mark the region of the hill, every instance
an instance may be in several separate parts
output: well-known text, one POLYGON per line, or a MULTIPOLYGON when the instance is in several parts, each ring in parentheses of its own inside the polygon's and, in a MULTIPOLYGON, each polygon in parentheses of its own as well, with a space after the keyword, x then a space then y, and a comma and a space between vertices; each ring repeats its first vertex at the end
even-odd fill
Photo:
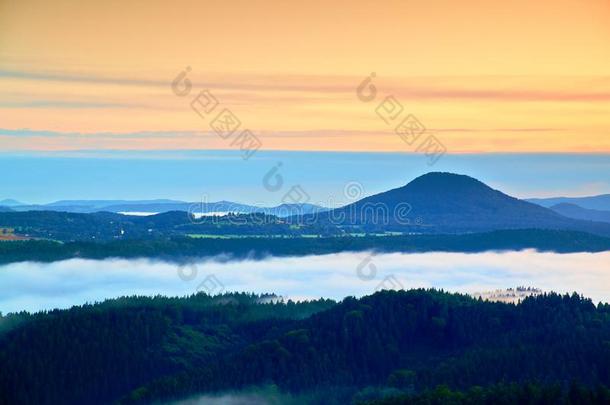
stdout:
POLYGON ((234 259, 261 259, 271 256, 297 256, 329 254, 350 251, 363 251, 415 253, 422 252, 467 252, 504 251, 530 249, 561 253, 610 251, 610 239, 582 232, 551 230, 527 229, 525 230, 507 230, 479 233, 447 235, 426 234, 418 235, 334 237, 305 238, 301 237, 246 237, 224 238, 195 238, 185 237, 155 238, 134 240, 124 239, 105 242, 73 242, 61 243, 41 240, 0 243, 0 264, 35 260, 45 262, 76 258, 102 259, 109 258, 154 258, 181 263, 198 258, 207 258, 220 255, 234 259))
POLYGON ((606 222, 610 222, 610 211, 606 211, 590 209, 583 208, 577 205, 568 203, 562 203, 555 205, 551 206, 550 209, 566 217, 578 219, 591 221, 606 222))
MULTIPOLYGON (((294 403, 341 404, 383 393, 424 393, 442 383, 451 389, 466 389, 500 384, 540 382, 565 387, 574 381, 588 387, 610 384, 610 305, 598 305, 577 295, 563 296, 552 294, 529 298, 519 305, 485 302, 461 295, 432 290, 384 291, 359 299, 349 297, 339 303, 325 300, 298 303, 277 301, 271 296, 233 294, 211 297, 201 294, 185 298, 143 297, 123 298, 102 303, 32 315, 23 313, 0 318, 0 404, 141 403, 166 402, 200 393, 235 392, 246 387, 272 385, 300 400, 294 403)), ((490 397, 486 403, 495 403, 502 397, 490 397)))
POLYGON ((559 204, 565 203, 578 205, 583 208, 597 210, 610 211, 610 194, 602 194, 602 195, 583 197, 562 197, 540 198, 534 198, 527 199, 525 200, 545 207, 550 207, 559 204))
POLYGON ((305 203, 301 204, 283 204, 273 207, 261 207, 227 201, 207 202, 189 202, 163 199, 155 200, 130 201, 126 200, 63 200, 47 204, 37 205, 24 205, 15 201, 11 206, 14 210, 22 212, 29 211, 48 211, 78 213, 94 213, 99 212, 155 214, 176 211, 199 213, 224 213, 228 212, 239 213, 263 213, 280 217, 308 214, 327 210, 326 208, 312 204, 305 203))
POLYGON ((11 199, 5 199, 0 201, 0 206, 9 207, 14 207, 22 205, 24 205, 24 204, 18 201, 11 199))
POLYGON ((23 212, 0 212, 0 227, 14 228, 16 235, 62 241, 99 241, 168 238, 174 236, 185 236, 190 234, 217 235, 235 234, 239 236, 256 235, 264 236, 298 234, 304 230, 292 229, 277 217, 261 213, 239 214, 215 217, 209 216, 198 219, 183 211, 173 211, 147 216, 135 216, 106 212, 84 213, 72 213, 57 211, 25 211, 23 212))
MULTIPOLYGON (((70 213, 56 210, 42 211, 0 212, 0 227, 14 228, 16 235, 65 241, 99 241, 165 238, 190 235, 200 237, 224 235, 232 237, 251 236, 271 237, 296 236, 316 237, 323 236, 378 234, 388 235, 396 232, 404 234, 461 234, 523 229, 558 230, 583 232, 606 237, 610 236, 610 223, 569 218, 547 208, 514 198, 494 189, 471 177, 448 173, 429 173, 413 180, 405 186, 365 198, 349 205, 328 211, 312 204, 286 204, 270 208, 248 208, 242 205, 242 210, 255 209, 251 212, 219 216, 195 216, 200 212, 228 212, 236 208, 229 201, 183 206, 184 210, 169 211, 147 216, 121 215, 116 212, 70 213)), ((158 210, 161 206, 147 204, 129 206, 136 211, 158 210)), ((122 210, 128 207, 114 205, 113 211, 122 210)), ((169 204, 161 203, 166 209, 169 204)))
MULTIPOLYGON (((346 206, 318 215, 321 222, 342 226, 356 226, 368 231, 381 230, 404 231, 428 233, 456 233, 477 232, 504 229, 537 228, 546 229, 565 229, 589 232, 610 237, 610 225, 605 223, 594 223, 567 218, 547 208, 506 195, 469 176, 448 173, 432 172, 419 177, 402 187, 368 197, 346 206)), ((305 217, 302 221, 307 222, 311 218, 305 217)))

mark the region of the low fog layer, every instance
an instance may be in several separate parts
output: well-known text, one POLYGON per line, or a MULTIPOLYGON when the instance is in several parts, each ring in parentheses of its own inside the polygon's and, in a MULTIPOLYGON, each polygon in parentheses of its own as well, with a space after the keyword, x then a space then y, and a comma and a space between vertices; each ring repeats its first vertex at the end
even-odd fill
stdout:
POLYGON ((27 262, 0 266, 0 310, 4 313, 23 310, 32 311, 66 307, 126 295, 184 295, 202 291, 213 293, 239 291, 274 293, 295 299, 302 299, 323 297, 341 299, 349 295, 360 296, 374 293, 380 286, 395 287, 397 280, 404 288, 423 287, 435 287, 447 290, 467 293, 520 286, 538 287, 545 291, 570 292, 576 291, 596 301, 610 302, 610 252, 562 254, 523 251, 519 252, 467 254, 459 253, 385 254, 353 253, 238 261, 204 260, 182 267, 169 263, 145 260, 91 260, 75 259, 47 264, 27 262))
POLYGON ((191 398, 167 403, 167 405, 259 405, 295 405, 305 403, 307 398, 303 397, 301 398, 295 397, 289 394, 280 393, 275 385, 274 386, 261 387, 213 395, 205 395, 195 396, 191 398))

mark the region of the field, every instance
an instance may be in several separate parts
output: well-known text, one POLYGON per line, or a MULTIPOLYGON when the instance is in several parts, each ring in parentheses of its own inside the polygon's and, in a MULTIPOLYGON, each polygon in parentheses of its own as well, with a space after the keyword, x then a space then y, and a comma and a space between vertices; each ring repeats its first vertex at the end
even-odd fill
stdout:
MULTIPOLYGON (((234 234, 187 234, 186 237, 197 239, 233 239, 256 238, 288 238, 292 239, 305 238, 320 238, 323 236, 316 234, 284 235, 280 234, 246 234, 242 235, 234 234)), ((358 237, 377 236, 381 237, 386 236, 400 236, 405 234, 401 232, 370 233, 359 232, 361 233, 346 233, 340 236, 333 236, 336 237, 358 237)))
POLYGON ((4 228, 0 227, 0 241, 15 241, 28 240, 32 238, 16 235, 14 233, 14 229, 12 228, 4 228))
POLYGON ((200 239, 232 239, 255 238, 278 238, 289 237, 285 235, 271 235, 255 234, 251 235, 247 234, 246 235, 230 234, 189 234, 187 235, 189 238, 200 239))

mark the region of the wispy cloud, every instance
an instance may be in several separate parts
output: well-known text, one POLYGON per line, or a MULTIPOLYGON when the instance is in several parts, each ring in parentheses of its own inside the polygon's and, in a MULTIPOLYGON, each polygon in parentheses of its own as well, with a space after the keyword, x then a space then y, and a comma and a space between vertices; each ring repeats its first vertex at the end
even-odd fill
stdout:
POLYGON ((42 130, 34 130, 26 128, 18 129, 6 129, 0 128, 0 136, 27 137, 70 137, 74 138, 89 137, 106 137, 125 138, 142 139, 158 137, 191 137, 195 135, 200 136, 212 136, 213 134, 209 132, 185 131, 143 131, 119 133, 107 132, 95 132, 91 133, 71 132, 65 132, 42 130))
POLYGON ((49 108, 54 109, 58 108, 63 109, 105 109, 142 108, 145 106, 131 103, 92 102, 86 101, 73 101, 51 100, 34 100, 36 101, 14 102, 6 102, 0 101, 0 109, 47 109, 49 108))
POLYGON ((431 133, 443 133, 445 146, 453 153, 566 151, 589 152, 610 150, 609 125, 605 107, 610 106, 610 90, 604 77, 545 78, 522 76, 499 76, 379 77, 377 99, 369 104, 358 102, 354 91, 363 78, 348 75, 242 74, 205 74, 192 68, 193 91, 189 97, 174 97, 169 84, 178 72, 168 72, 165 78, 158 72, 138 78, 89 72, 17 70, 0 69, 0 83, 7 88, 0 95, 0 115, 3 127, 12 129, 31 128, 18 133, 1 132, 0 147, 13 150, 32 148, 39 150, 83 149, 225 149, 227 145, 211 136, 209 122, 194 114, 189 104, 199 89, 208 88, 225 108, 232 109, 244 126, 265 139, 264 148, 269 150, 404 151, 406 146, 393 131, 395 124, 383 125, 376 113, 377 106, 387 96, 393 95, 404 107, 403 114, 415 114, 431 133), (36 136, 47 137, 43 141, 26 144, 11 141, 36 136))
MULTIPOLYGON (((610 102, 610 92, 603 88, 597 91, 577 91, 564 89, 554 90, 536 89, 536 86, 516 87, 507 88, 501 85, 492 86, 485 84, 486 88, 480 88, 480 78, 475 76, 427 77, 424 81, 431 83, 426 85, 402 84, 400 80, 389 78, 391 86, 386 90, 403 99, 434 99, 522 101, 571 102, 577 101, 596 102, 610 102), (435 81, 445 85, 434 85, 435 81)), ((363 78, 352 76, 262 75, 234 75, 234 80, 219 78, 211 80, 200 76, 196 83, 201 87, 228 90, 274 92, 294 92, 330 94, 337 93, 352 94, 356 86, 363 78)), ((93 74, 78 74, 67 72, 24 71, 0 69, 0 78, 58 82, 64 82, 132 86, 162 87, 167 88, 171 79, 122 77, 93 74)), ((600 77, 601 83, 606 83, 605 78, 600 77)), ((529 79, 534 85, 536 77, 529 79)), ((508 75, 504 79, 513 77, 508 75)), ((411 79, 406 82, 415 81, 411 79)))
POLYGON ((50 72, 0 69, 0 78, 29 80, 40 81, 67 82, 102 84, 141 86, 167 86, 168 81, 159 81, 143 79, 112 77, 100 75, 86 74, 77 74, 65 72, 50 72))

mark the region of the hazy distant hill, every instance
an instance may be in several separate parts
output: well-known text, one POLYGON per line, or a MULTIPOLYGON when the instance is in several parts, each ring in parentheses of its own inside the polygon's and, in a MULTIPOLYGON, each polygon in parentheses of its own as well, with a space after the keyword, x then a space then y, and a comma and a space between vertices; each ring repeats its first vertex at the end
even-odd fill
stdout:
POLYGON ((181 201, 165 199, 156 199, 154 200, 86 200, 62 200, 51 203, 43 206, 49 207, 62 206, 88 206, 96 208, 102 208, 114 205, 133 204, 166 204, 185 203, 181 201))
POLYGON ((18 201, 11 199, 5 199, 0 201, 0 206, 9 207, 14 207, 24 205, 24 204, 18 201))
POLYGON ((565 197, 543 198, 535 198, 527 199, 525 200, 545 207, 550 207, 564 203, 574 204, 587 209, 601 210, 610 211, 610 194, 605 194, 601 195, 584 197, 565 197))
POLYGON ((64 200, 42 205, 24 205, 19 203, 10 205, 14 210, 22 212, 29 211, 49 211, 79 213, 109 212, 118 213, 162 213, 174 211, 181 211, 195 213, 215 213, 224 212, 251 213, 259 212, 280 217, 285 217, 293 215, 302 215, 328 210, 326 208, 311 204, 284 204, 274 207, 261 207, 227 201, 207 202, 189 202, 163 199, 155 200, 130 201, 124 200, 64 200))
POLYGON ((610 225, 567 218, 547 208, 506 195, 469 176, 447 173, 432 172, 419 177, 402 187, 368 197, 349 205, 319 215, 319 220, 343 226, 359 226, 366 230, 384 229, 388 230, 441 233, 453 233, 476 232, 501 229, 533 228, 578 230, 603 235, 610 235, 610 225))
POLYGON ((549 207, 554 211, 564 216, 571 218, 593 221, 606 222, 610 222, 610 211, 596 210, 583 208, 577 205, 573 204, 566 203, 562 203, 549 207))
POLYGON ((254 211, 264 213, 268 215, 274 215, 282 218, 291 216, 296 215, 303 215, 323 212, 328 210, 328 208, 322 207, 317 205, 305 203, 299 204, 282 204, 278 206, 269 208, 259 208, 254 211))

